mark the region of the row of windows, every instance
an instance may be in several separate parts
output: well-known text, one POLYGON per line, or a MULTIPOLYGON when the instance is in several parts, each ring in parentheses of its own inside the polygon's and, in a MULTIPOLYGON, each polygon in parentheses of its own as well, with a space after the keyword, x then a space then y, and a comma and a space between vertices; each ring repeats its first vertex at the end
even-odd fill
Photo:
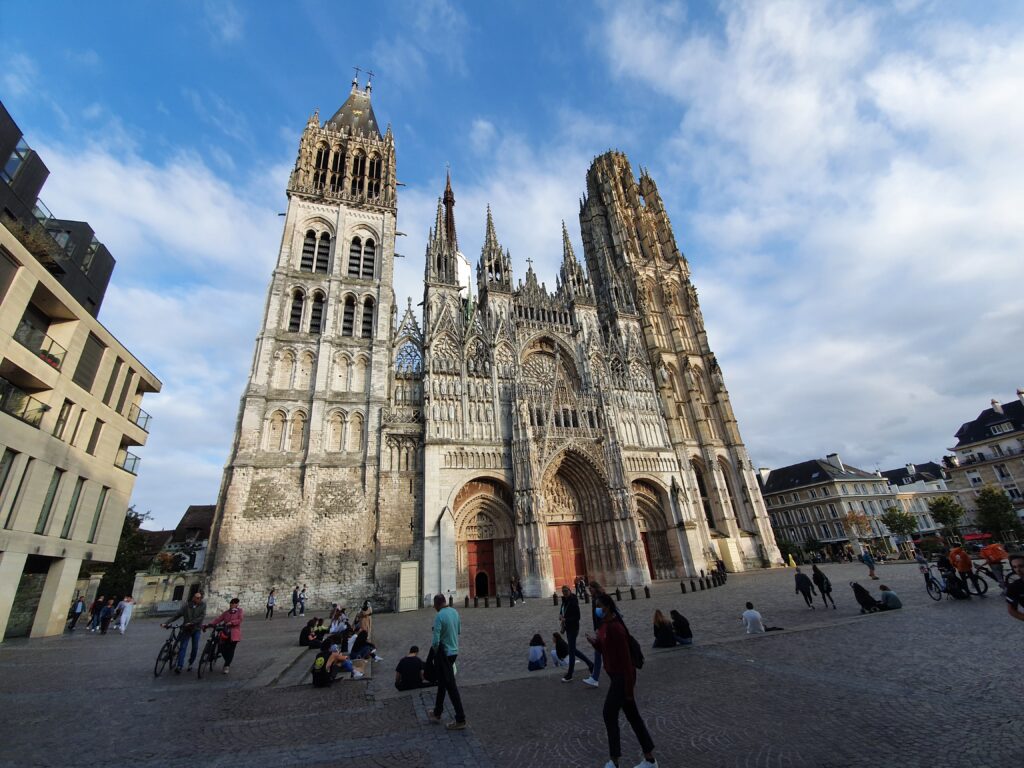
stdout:
MULTIPOLYGON (((0 512, 6 511, 3 528, 10 530, 24 495, 28 479, 34 470, 35 459, 28 455, 18 471, 16 465, 21 454, 7 447, 0 461, 0 512)), ((61 491, 69 481, 66 470, 56 467, 52 471, 45 496, 39 512, 33 533, 52 536, 56 532, 59 510, 56 503, 61 491)), ((74 479, 74 486, 60 526, 60 538, 70 539, 79 511, 87 478, 79 476, 74 479)), ((102 486, 95 505, 87 541, 94 544, 109 490, 107 486, 102 486)))
MULTIPOLYGON (((297 452, 303 450, 307 439, 307 417, 304 411, 297 411, 290 417, 282 410, 274 410, 267 419, 265 431, 264 450, 271 452, 297 452)), ((324 449, 329 452, 362 452, 364 444, 364 420, 362 414, 357 412, 350 414, 340 411, 334 411, 329 415, 324 436, 324 449)))
MULTIPOLYGON (((311 351, 305 351, 297 356, 292 350, 284 350, 276 356, 271 386, 278 389, 290 389, 307 390, 310 386, 315 357, 311 351)), ((370 361, 366 355, 359 355, 353 358, 343 353, 335 357, 330 379, 330 388, 336 391, 349 392, 363 391, 366 386, 366 379, 370 361)))
MULTIPOLYGON (((344 146, 336 145, 332 148, 325 143, 319 143, 315 158, 313 177, 313 186, 317 188, 325 187, 333 194, 339 194, 344 188, 344 172, 346 168, 346 158, 344 146)), ((366 194, 372 198, 379 197, 381 192, 382 170, 383 165, 381 156, 373 152, 368 156, 361 150, 356 150, 351 159, 349 179, 349 191, 351 195, 366 194)))
MULTIPOLYGON (((288 327, 289 332, 301 332, 304 327, 309 334, 320 334, 324 331, 326 298, 323 292, 317 290, 313 292, 308 317, 306 317, 306 293, 301 289, 294 289, 292 296, 288 327)), ((360 313, 359 338, 371 338, 373 334, 375 315, 375 300, 369 296, 364 298, 360 313)), ((355 337, 356 308, 356 297, 348 294, 343 305, 341 336, 355 337)))
MULTIPOLYGON (((330 233, 322 232, 318 235, 315 230, 309 229, 304 236, 299 263, 299 271, 323 274, 330 274, 331 243, 332 239, 330 233)), ((353 238, 348 251, 347 276, 354 278, 371 280, 375 277, 377 248, 375 241, 371 238, 363 239, 357 236, 353 238)))

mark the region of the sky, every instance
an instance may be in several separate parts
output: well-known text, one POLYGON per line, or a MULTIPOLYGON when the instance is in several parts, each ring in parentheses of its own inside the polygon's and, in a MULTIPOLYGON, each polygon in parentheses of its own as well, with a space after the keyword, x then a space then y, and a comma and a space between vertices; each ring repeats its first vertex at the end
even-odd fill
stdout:
POLYGON ((40 197, 59 218, 88 220, 118 261, 99 319, 164 382, 142 405, 154 416, 132 502, 154 516, 150 527, 172 527, 189 504, 215 503, 280 243, 286 184, 305 122, 316 108, 325 119, 345 101, 356 66, 373 72, 374 113, 395 131, 400 188, 396 288, 400 305, 421 300, 424 244, 448 166, 453 180, 460 247, 475 264, 482 246, 487 204, 520 279, 527 260, 552 289, 561 255, 561 221, 582 255, 577 217, 587 169, 594 156, 614 147, 648 170, 659 187, 700 296, 711 346, 717 355, 754 465, 777 467, 832 453, 868 471, 941 458, 959 427, 997 399, 1009 402, 1024 383, 1024 5, 1010 2, 733 2, 459 3, 442 0, 368 3, 217 1, 79 3, 5 0, 0 4, 0 97, 52 173, 40 197))

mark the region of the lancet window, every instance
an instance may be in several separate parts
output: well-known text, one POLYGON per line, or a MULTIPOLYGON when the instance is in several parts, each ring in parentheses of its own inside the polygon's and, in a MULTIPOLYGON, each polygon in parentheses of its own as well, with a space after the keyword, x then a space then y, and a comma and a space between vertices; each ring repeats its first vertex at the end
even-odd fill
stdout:
POLYGON ((335 146, 332 152, 331 161, 330 186, 330 190, 332 194, 338 194, 342 189, 345 164, 345 156, 344 149, 340 146, 335 146))
POLYGON ((306 232, 303 244, 300 263, 300 271, 313 272, 316 243, 316 234, 312 229, 306 232))
POLYGON ((315 267, 313 271, 324 274, 328 273, 329 258, 331 241, 331 236, 326 231, 320 235, 316 250, 315 267))
POLYGON ((309 332, 313 334, 320 334, 322 331, 323 317, 325 298, 322 293, 316 291, 313 296, 310 315, 309 332))
POLYGON ((305 296, 301 289, 296 289, 293 294, 289 323, 289 331, 294 332, 298 332, 301 330, 305 296))
POLYGON ((361 336, 364 338, 371 338, 373 334, 374 316, 375 303, 373 299, 368 297, 364 303, 362 317, 362 323, 361 336))
POLYGON ((349 295, 345 300, 343 312, 342 327, 342 336, 353 336, 353 331, 355 311, 355 297, 349 295))
POLYGON ((326 144, 320 143, 317 148, 314 171, 313 182, 314 188, 321 188, 326 184, 330 150, 326 144))
POLYGON ((357 151, 353 157, 352 164, 351 182, 350 191, 353 196, 365 190, 365 182, 367 158, 363 152, 357 151))

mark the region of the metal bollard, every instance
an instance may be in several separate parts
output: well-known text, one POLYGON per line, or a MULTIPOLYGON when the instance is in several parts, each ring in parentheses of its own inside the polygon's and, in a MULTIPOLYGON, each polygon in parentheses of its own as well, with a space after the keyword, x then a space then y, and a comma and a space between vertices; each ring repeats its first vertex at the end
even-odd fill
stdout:
MULTIPOLYGON (((448 607, 453 607, 453 594, 449 592, 448 599, 448 607)), ((467 602, 467 606, 468 608, 468 604, 467 602)))
POLYGON ((706 588, 705 583, 703 575, 699 580, 699 586, 701 591, 704 591, 706 588))
POLYGON ((501 606, 501 599, 500 594, 496 596, 496 607, 500 608, 501 606))
POLYGON ((617 586, 615 596, 616 594, 616 602, 620 602, 622 598, 621 595, 621 590, 617 586))
POLYGON ((690 581, 690 588, 691 592, 696 592, 697 590, 696 583, 692 578, 690 581))
POLYGON ((485 608, 489 607, 489 598, 490 597, 486 596, 484 598, 484 606, 485 608))
POLYGON ((473 608, 477 608, 479 604, 478 600, 479 601, 478 597, 474 596, 473 601, 473 608))
POLYGON ((465 598, 465 608, 468 608, 469 606, 469 601, 470 599, 468 595, 465 598))
POLYGON ((644 588, 645 597, 646 599, 650 599, 650 589, 648 585, 645 585, 644 588))
POLYGON ((552 599, 554 607, 558 605, 558 596, 557 592, 553 592, 552 599))
POLYGON ((704 579, 705 573, 706 572, 702 569, 700 569, 700 577, 704 579))
POLYGON ((680 585, 681 591, 682 594, 686 594, 687 591, 685 582, 684 581, 680 581, 680 585))
POLYGON ((635 589, 631 584, 630 589, 630 595, 632 600, 636 600, 636 591, 635 589))

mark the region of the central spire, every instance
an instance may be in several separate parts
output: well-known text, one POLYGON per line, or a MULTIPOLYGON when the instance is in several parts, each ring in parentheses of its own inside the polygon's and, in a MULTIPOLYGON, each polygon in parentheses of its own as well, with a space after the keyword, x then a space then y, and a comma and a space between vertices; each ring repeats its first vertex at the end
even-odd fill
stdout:
POLYGON ((446 174, 446 185, 442 200, 444 207, 444 212, 445 218, 444 222, 446 238, 452 250, 457 252, 458 248, 455 224, 454 211, 455 199, 451 184, 450 171, 449 169, 446 174))

